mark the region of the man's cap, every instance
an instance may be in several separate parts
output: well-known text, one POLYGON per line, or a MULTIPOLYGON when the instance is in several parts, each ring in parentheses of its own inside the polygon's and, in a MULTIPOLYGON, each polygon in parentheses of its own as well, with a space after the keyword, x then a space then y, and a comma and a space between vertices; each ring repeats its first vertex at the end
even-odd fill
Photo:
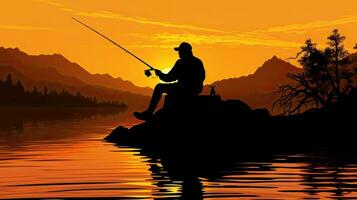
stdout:
POLYGON ((180 47, 175 47, 174 50, 177 51, 191 51, 192 50, 192 46, 188 43, 187 42, 183 42, 178 46, 180 47))

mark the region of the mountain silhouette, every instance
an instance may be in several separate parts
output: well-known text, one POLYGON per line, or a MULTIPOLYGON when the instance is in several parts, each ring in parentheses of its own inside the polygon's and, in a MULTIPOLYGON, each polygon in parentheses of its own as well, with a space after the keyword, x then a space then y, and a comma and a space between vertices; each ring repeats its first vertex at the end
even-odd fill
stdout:
POLYGON ((132 82, 124 80, 120 78, 114 78, 108 74, 91 74, 79 65, 68 60, 60 54, 46 55, 29 55, 16 48, 6 48, 0 47, 0 63, 4 66, 11 66, 28 77, 34 80, 49 80, 54 81, 61 80, 67 84, 72 85, 85 85, 85 84, 102 86, 123 91, 147 95, 151 95, 153 89, 146 87, 141 87, 135 86, 132 82))
POLYGON ((271 110, 273 102, 277 99, 277 94, 272 93, 278 89, 279 85, 285 84, 292 83, 290 79, 287 76, 288 73, 298 73, 301 69, 275 56, 274 56, 268 60, 251 75, 217 81, 205 87, 205 91, 209 91, 209 86, 215 86, 217 93, 226 99, 239 99, 249 104, 253 108, 266 108, 271 110))
MULTIPOLYGON (((129 107, 135 103, 135 107, 144 107, 145 103, 149 98, 143 95, 152 95, 152 88, 137 87, 129 81, 126 81, 120 78, 114 78, 108 74, 91 74, 79 65, 68 60, 60 54, 46 55, 29 55, 16 48, 6 48, 0 47, 0 78, 4 79, 10 72, 15 80, 21 80, 26 89, 32 89, 36 84, 40 89, 46 85, 57 90, 64 88, 73 93, 79 90, 85 95, 90 96, 95 96, 100 100, 113 100, 122 99, 128 103, 129 107)), ((205 86, 204 93, 208 93, 210 86, 215 86, 217 93, 225 99, 239 99, 247 103, 253 108, 267 108, 274 114, 278 114, 278 110, 272 110, 272 104, 278 98, 278 94, 273 93, 280 85, 293 83, 287 76, 288 73, 296 73, 301 71, 301 69, 275 56, 268 60, 251 75, 220 80, 205 86)), ((350 55, 351 60, 357 61, 357 52, 350 55)), ((351 63, 351 67, 356 66, 351 63)))
MULTIPOLYGON (((8 74, 11 74, 14 82, 21 81, 26 89, 31 91, 35 85, 41 92, 46 85, 50 89, 54 89, 57 91, 61 91, 64 89, 73 94, 79 91, 86 96, 95 96, 99 101, 118 100, 122 100, 131 108, 144 108, 149 98, 141 92, 141 90, 145 91, 147 89, 138 87, 131 83, 127 84, 119 79, 112 79, 117 81, 117 85, 123 84, 132 85, 133 90, 117 88, 94 83, 90 84, 77 77, 84 76, 91 77, 99 82, 105 80, 110 80, 110 76, 104 75, 92 75, 76 64, 70 62, 62 56, 58 54, 48 56, 44 55, 36 56, 30 56, 16 48, 14 49, 9 48, 7 49, 0 47, 0 79, 4 80, 8 74), (64 75, 65 71, 68 73, 78 74, 76 76, 64 75), (108 78, 100 79, 103 77, 107 77, 108 78)), ((149 87, 147 91, 151 91, 149 87)))

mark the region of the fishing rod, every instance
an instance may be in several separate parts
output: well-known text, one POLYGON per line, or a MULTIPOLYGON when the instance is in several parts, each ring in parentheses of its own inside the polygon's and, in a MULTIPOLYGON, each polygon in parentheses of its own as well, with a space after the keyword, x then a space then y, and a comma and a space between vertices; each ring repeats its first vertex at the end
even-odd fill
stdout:
POLYGON ((79 20, 75 19, 77 18, 72 17, 72 19, 89 29, 96 33, 104 38, 109 41, 116 46, 120 48, 144 64, 148 67, 150 68, 146 70, 145 69, 144 74, 148 77, 152 76, 150 71, 155 70, 157 70, 156 69, 146 62, 134 54, 132 53, 128 50, 123 47, 119 44, 109 38, 101 33, 92 28, 79 20))

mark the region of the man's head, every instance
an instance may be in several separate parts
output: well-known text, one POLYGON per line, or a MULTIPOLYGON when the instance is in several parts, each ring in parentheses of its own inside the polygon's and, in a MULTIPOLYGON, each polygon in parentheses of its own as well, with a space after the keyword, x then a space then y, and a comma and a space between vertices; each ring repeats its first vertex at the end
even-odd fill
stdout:
POLYGON ((183 42, 178 46, 180 47, 175 47, 174 50, 177 51, 178 51, 180 59, 181 58, 186 58, 192 56, 192 47, 189 43, 185 42, 183 42))

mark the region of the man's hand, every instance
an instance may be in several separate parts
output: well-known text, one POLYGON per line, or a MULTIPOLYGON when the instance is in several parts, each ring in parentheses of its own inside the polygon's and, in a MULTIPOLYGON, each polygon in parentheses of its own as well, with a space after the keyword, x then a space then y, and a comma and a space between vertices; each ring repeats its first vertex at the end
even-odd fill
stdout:
POLYGON ((156 76, 161 76, 163 74, 160 70, 156 69, 155 68, 155 72, 156 76))

